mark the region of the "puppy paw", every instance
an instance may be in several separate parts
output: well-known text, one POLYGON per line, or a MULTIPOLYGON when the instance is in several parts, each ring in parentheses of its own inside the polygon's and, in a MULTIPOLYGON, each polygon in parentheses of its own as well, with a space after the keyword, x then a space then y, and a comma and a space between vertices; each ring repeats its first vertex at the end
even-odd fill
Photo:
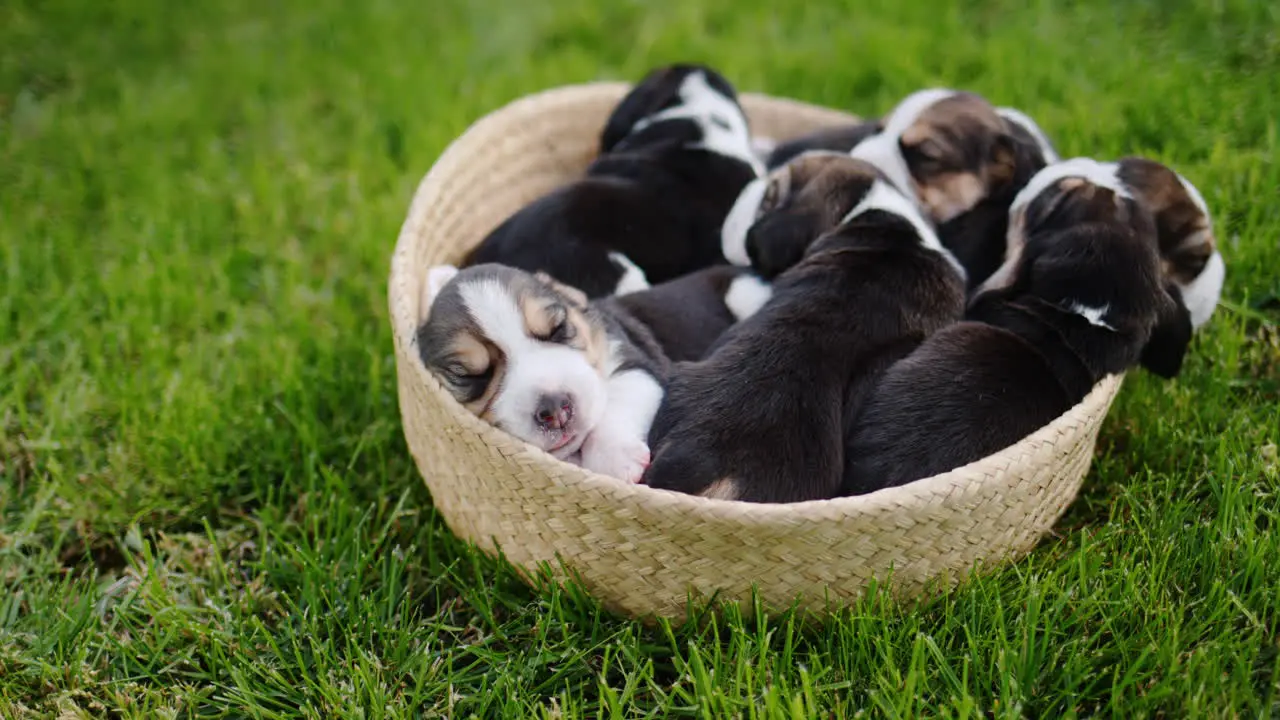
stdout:
POLYGON ((593 434, 585 442, 582 448, 582 466, 586 469, 632 483, 639 483, 650 462, 650 450, 645 442, 637 438, 612 437, 593 434))

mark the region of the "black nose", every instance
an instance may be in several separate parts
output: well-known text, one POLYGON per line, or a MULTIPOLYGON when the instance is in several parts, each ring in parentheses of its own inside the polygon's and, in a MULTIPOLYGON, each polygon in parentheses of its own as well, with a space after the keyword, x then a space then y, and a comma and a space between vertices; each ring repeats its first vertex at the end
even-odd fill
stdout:
POLYGON ((540 428, 547 429, 564 429, 573 417, 574 408, 571 397, 565 394, 549 394, 541 397, 534 415, 535 421, 540 428))

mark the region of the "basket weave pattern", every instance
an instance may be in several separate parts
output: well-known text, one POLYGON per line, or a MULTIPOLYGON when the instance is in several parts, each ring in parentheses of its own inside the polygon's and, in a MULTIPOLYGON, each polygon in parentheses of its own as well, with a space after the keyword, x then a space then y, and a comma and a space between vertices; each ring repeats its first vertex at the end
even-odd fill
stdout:
MULTIPOLYGON (((438 509, 453 532, 489 552, 500 549, 515 566, 531 570, 544 561, 561 574, 566 567, 607 607, 629 615, 683 618, 689 595, 750 602, 753 585, 766 606, 786 607, 799 597, 802 606, 815 610, 858 596, 872 579, 892 576, 892 588, 900 595, 916 594, 936 580, 948 586, 978 564, 987 565, 1025 552, 1054 523, 1075 496, 1090 463, 1099 428, 1122 379, 1108 377, 1078 406, 1017 444, 963 468, 903 486, 857 497, 783 505, 754 504, 704 499, 627 484, 560 462, 463 411, 420 362, 415 337, 422 279, 432 264, 459 262, 464 252, 518 208, 577 175, 595 155, 598 133, 628 85, 600 83, 556 89, 520 99, 478 121, 447 149, 419 186, 400 234, 390 270, 389 301, 395 343, 400 405, 407 442, 438 509)), ((747 93, 741 98, 756 133, 781 138, 852 119, 849 115, 788 100, 747 93)))

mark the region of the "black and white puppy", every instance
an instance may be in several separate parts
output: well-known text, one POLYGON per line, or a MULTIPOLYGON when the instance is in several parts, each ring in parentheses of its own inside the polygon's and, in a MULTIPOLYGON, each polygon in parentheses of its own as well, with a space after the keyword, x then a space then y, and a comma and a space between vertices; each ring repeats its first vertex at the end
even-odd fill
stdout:
MULTIPOLYGON (((1016 198, 1010 209, 1010 219, 1006 253, 1009 259, 1018 257, 1024 239, 1023 216, 1029 203, 1046 189, 1048 182, 1060 173, 1075 173, 1105 187, 1115 188, 1141 204, 1153 215, 1164 278, 1178 288, 1182 301, 1188 309, 1193 328, 1198 329, 1208 321, 1219 301, 1225 277, 1225 264, 1216 244, 1211 217, 1206 203, 1196 187, 1174 170, 1153 160, 1130 156, 1115 162, 1100 162, 1087 158, 1074 158, 1056 163, 1054 172, 1038 175, 1016 198)), ((1008 283, 1007 275, 1016 265, 1007 261, 998 272, 985 281, 985 288, 1008 283)))
POLYGON ((810 245, 820 236, 836 228, 867 192, 869 176, 888 180, 875 166, 844 153, 809 149, 748 185, 726 217, 722 232, 722 253, 735 265, 752 267, 762 278, 771 279, 798 263, 810 245))
POLYGON ((1166 378, 1177 373, 1191 335, 1190 319, 1177 291, 1162 276, 1153 217, 1101 163, 1075 160, 1046 167, 1027 188, 1033 195, 1019 211, 1020 247, 991 284, 973 298, 964 321, 939 331, 884 373, 855 422, 847 450, 849 467, 841 493, 851 495, 899 485, 957 468, 1014 444, 1074 406, 1103 378, 1141 364, 1166 378))
POLYGON ((754 315, 727 330, 704 361, 677 365, 649 434, 654 458, 642 481, 653 487, 716 498, 760 502, 789 502, 831 497, 838 491, 843 475, 845 433, 871 383, 883 367, 911 350, 933 331, 960 318, 964 304, 964 280, 959 267, 912 204, 869 166, 865 165, 854 205, 835 229, 812 242, 797 265, 775 278, 772 296, 754 315))
POLYGON ((971 290, 1002 264, 1010 204, 1034 174, 1047 164, 1046 151, 1055 156, 1043 132, 1029 118, 1020 122, 1010 120, 1010 110, 1002 112, 977 93, 935 87, 913 93, 900 102, 883 122, 883 130, 857 145, 850 153, 878 166, 917 203, 936 228, 941 241, 965 266, 971 290))
POLYGON ((669 368, 669 358, 698 359, 723 331, 767 301, 769 287, 747 272, 723 266, 702 271, 652 289, 592 302, 580 291, 549 278, 497 264, 484 264, 462 269, 443 264, 428 271, 421 304, 425 314, 417 334, 418 350, 425 365, 466 409, 495 426, 563 460, 628 481, 638 480, 649 458, 647 435, 669 368))
POLYGON ((489 234, 464 261, 464 266, 497 262, 533 272, 540 271, 595 298, 619 292, 629 292, 723 262, 719 239, 720 225, 742 188, 764 170, 753 149, 747 122, 733 87, 718 72, 701 65, 679 64, 652 71, 618 104, 601 133, 600 154, 580 179, 550 193, 518 211, 489 234))

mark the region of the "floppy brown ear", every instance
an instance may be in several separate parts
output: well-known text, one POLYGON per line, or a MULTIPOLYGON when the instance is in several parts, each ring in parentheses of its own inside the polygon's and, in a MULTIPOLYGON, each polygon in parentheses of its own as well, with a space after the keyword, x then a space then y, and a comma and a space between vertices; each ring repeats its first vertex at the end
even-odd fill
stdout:
POLYGON ((1176 286, 1169 284, 1165 290, 1165 296, 1157 323, 1140 356, 1140 364, 1149 371, 1163 378, 1173 378, 1179 374, 1193 334, 1193 328, 1189 312, 1181 298, 1181 294, 1176 286))
POLYGON ((533 277, 539 281, 547 285, 565 297, 573 304, 579 307, 586 307, 589 301, 587 296, 584 292, 577 288, 567 285, 556 280, 547 273, 543 271, 537 271, 533 277))

